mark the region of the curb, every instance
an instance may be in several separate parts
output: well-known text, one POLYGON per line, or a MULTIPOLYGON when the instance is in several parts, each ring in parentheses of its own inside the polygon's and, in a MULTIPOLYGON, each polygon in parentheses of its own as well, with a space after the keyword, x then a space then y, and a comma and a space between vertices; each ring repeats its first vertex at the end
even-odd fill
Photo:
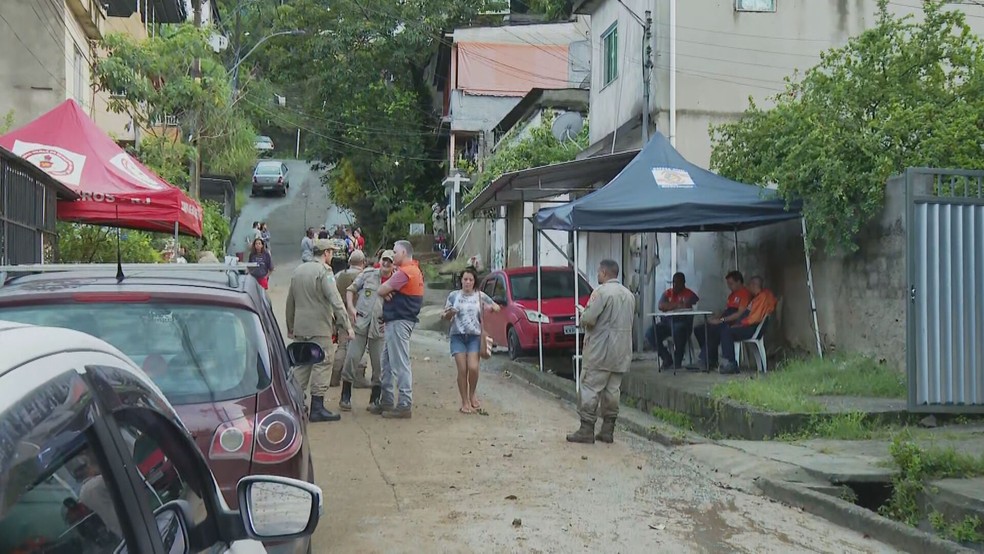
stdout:
MULTIPOLYGON (((713 442, 694 433, 688 432, 657 419, 646 413, 621 403, 619 413, 618 426, 628 432, 669 447, 691 444, 704 444, 713 442)), ((576 405, 577 401, 577 394, 574 382, 549 373, 542 372, 537 368, 529 364, 509 360, 503 364, 502 369, 529 382, 530 384, 576 405)))
POLYGON ((808 513, 825 519, 839 526, 850 529, 905 551, 923 554, 936 554, 973 553, 973 550, 878 515, 873 512, 832 496, 817 492, 801 485, 761 477, 756 480, 757 487, 769 498, 799 508, 808 513))

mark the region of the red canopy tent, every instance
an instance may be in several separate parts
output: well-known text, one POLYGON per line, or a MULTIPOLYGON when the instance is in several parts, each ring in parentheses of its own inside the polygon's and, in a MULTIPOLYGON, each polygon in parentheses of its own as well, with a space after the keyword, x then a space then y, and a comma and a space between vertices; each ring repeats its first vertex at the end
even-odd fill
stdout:
POLYGON ((0 137, 0 145, 23 157, 79 194, 81 199, 73 201, 58 201, 58 220, 170 233, 175 232, 200 237, 202 233, 202 209, 199 203, 189 197, 179 188, 169 184, 122 149, 95 124, 75 101, 70 99, 28 124, 0 137))

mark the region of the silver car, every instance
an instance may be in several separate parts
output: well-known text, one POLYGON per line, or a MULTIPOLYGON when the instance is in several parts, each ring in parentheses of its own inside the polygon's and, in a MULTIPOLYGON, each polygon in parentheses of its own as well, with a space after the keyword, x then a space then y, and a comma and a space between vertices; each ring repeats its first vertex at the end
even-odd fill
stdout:
POLYGON ((322 491, 314 485, 285 477, 250 475, 238 481, 239 511, 230 510, 194 440, 160 390, 127 356, 100 339, 69 329, 29 326, 0 320, 0 446, 0 552, 69 552, 165 554, 238 554, 266 552, 260 541, 284 541, 312 535, 323 509, 322 491))
POLYGON ((258 152, 260 156, 268 156, 272 155, 274 148, 274 144, 271 138, 267 136, 258 136, 255 141, 255 147, 258 152))
POLYGON ((283 163, 279 161, 270 160, 268 161, 260 161, 255 168, 252 179, 251 195, 255 196, 261 193, 273 192, 285 197, 289 186, 289 172, 287 166, 283 163))

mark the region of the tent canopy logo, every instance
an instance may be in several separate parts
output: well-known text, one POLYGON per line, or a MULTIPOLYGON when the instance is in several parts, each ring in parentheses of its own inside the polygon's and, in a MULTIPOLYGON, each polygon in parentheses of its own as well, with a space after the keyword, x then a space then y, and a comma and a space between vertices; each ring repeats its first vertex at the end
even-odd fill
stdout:
POLYGON ((86 158, 80 154, 54 146, 27 142, 16 140, 12 151, 30 162, 48 174, 66 184, 73 185, 79 184, 81 174, 86 158))
POLYGON ((662 188, 695 188, 695 183, 687 171, 681 169, 665 167, 652 167, 652 173, 657 185, 662 188))
POLYGON ((162 190, 168 187, 153 177, 141 169, 137 162, 129 154, 121 152, 112 158, 110 162, 113 166, 122 171, 128 176, 135 179, 137 185, 156 190, 162 190))

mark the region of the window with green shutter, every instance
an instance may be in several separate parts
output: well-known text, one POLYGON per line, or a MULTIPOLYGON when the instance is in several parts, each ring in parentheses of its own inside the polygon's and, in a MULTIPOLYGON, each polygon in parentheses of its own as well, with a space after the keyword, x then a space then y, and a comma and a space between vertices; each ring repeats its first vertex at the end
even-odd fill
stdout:
POLYGON ((604 47, 604 53, 603 74, 604 78, 603 85, 606 86, 615 80, 618 75, 618 31, 617 22, 611 25, 602 35, 602 40, 604 47))

